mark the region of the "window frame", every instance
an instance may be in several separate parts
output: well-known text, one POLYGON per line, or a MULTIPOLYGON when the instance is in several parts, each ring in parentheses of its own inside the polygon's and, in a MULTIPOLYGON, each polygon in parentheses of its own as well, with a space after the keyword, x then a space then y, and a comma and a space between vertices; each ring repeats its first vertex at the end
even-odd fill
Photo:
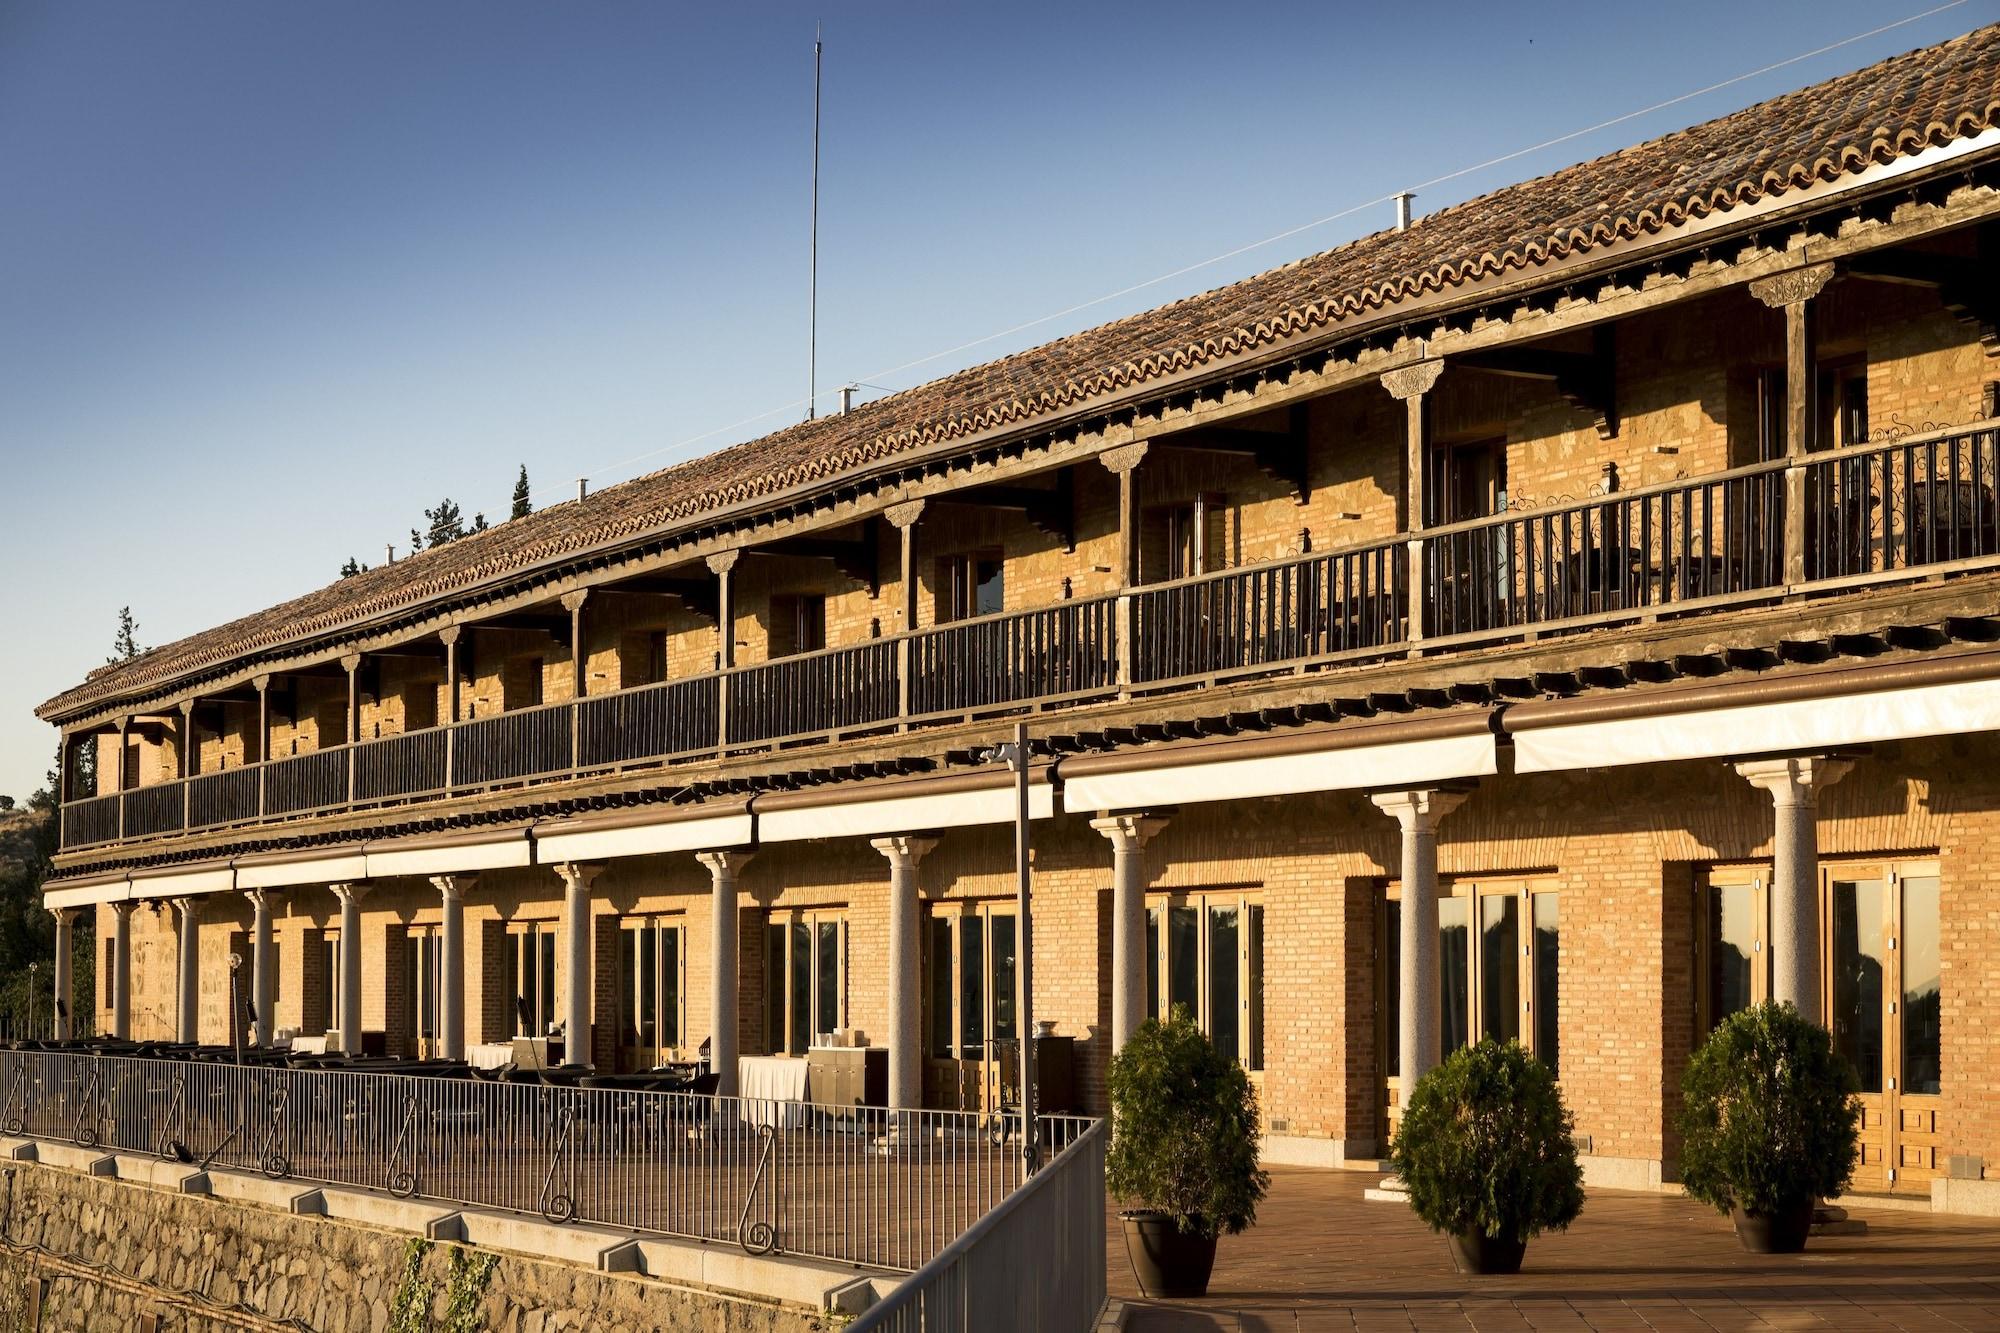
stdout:
MULTIPOLYGON (((1516 979, 1516 1038, 1526 1050, 1542 1058, 1534 1005, 1540 968, 1534 945, 1534 910, 1538 897, 1554 894, 1558 930, 1556 982, 1557 1027, 1556 1076, 1562 1082, 1561 1000, 1563 943, 1562 904, 1571 887, 1555 875, 1469 876, 1440 881, 1438 903, 1449 901, 1468 902, 1465 922, 1467 933, 1466 1010, 1462 1017, 1469 1044, 1484 1038, 1487 1027, 1479 902, 1491 898, 1516 898, 1514 947, 1519 961, 1516 979)), ((1395 1087, 1401 1073, 1389 1074, 1399 1035, 1389 1017, 1399 1009, 1400 957, 1393 987, 1387 961, 1389 949, 1388 911, 1377 914, 1378 1006, 1379 1067, 1395 1087)), ((1402 902, 1401 883, 1392 881, 1384 886, 1381 902, 1402 902)), ((1444 1015, 1442 941, 1440 937, 1439 1013, 1442 1026, 1444 1015)), ((1441 1029, 1439 1058, 1451 1052, 1443 1043, 1441 1029)))
POLYGON ((563 1017, 562 973, 566 961, 560 945, 560 924, 556 921, 536 919, 504 922, 501 964, 508 983, 506 1022, 512 1037, 548 1037, 550 1027, 563 1017), (533 966, 542 960, 544 938, 552 954, 545 976, 539 974, 545 970, 533 966), (529 1012, 525 1018, 520 1014, 524 1003, 529 1012))
POLYGON ((617 917, 618 1003, 614 1013, 620 1052, 651 1050, 668 1059, 684 1051, 688 1044, 687 1009, 688 925, 685 913, 638 913, 617 917), (640 955, 639 936, 648 931, 655 932, 652 960, 654 990, 653 1043, 642 1042, 643 976, 635 963, 640 955), (671 933, 675 941, 671 997, 668 993, 668 972, 660 942, 671 933), (628 1042, 624 1016, 629 1002, 635 1021, 628 1042), (672 1041, 664 1040, 663 1028, 670 1019, 672 1041), (632 966, 627 965, 627 943, 631 945, 632 966))
POLYGON ((1195 913, 1196 1003, 1193 1016, 1201 1030, 1213 1038, 1215 991, 1214 910, 1234 908, 1237 913, 1236 1002, 1238 1010, 1238 1061, 1254 1081, 1261 1080, 1268 1061, 1268 1003, 1267 999, 1269 918, 1266 892, 1261 885, 1171 890, 1146 895, 1148 987, 1147 1015, 1165 1021, 1173 1003, 1171 911, 1191 908, 1195 913), (1252 959, 1251 911, 1258 914, 1256 959, 1252 959))
POLYGON ((764 976, 764 1022, 763 1045, 768 1056, 805 1057, 819 1033, 816 1010, 823 978, 820 959, 820 928, 831 924, 837 929, 835 993, 836 1019, 832 1031, 848 1027, 849 933, 847 908, 837 907, 773 908, 765 912, 762 933, 764 976), (794 1010, 800 997, 794 994, 793 928, 802 922, 806 926, 808 961, 805 995, 807 1026, 805 1047, 793 1050, 794 1010), (772 930, 783 927, 784 954, 781 961, 772 957, 772 930), (774 1010, 773 1000, 775 993, 783 996, 774 1010))

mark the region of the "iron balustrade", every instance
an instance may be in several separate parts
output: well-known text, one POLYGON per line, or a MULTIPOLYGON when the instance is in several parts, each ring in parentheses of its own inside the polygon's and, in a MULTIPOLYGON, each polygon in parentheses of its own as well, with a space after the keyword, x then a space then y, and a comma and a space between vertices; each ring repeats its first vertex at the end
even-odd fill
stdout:
POLYGON ((725 676, 728 704, 725 743, 735 745, 847 731, 894 720, 898 714, 897 647, 892 640, 873 640, 856 646, 833 648, 733 669, 725 676))
POLYGON ((191 829, 217 826, 255 820, 259 813, 259 773, 253 765, 199 775, 187 780, 187 826, 191 829))
POLYGON ((67 802, 62 808, 61 845, 66 848, 75 847, 116 840, 119 836, 121 794, 111 794, 67 802))
POLYGON ((1086 1333, 1095 1327, 1106 1297, 1106 1198, 1104 1176, 1107 1129, 1100 1120, 1079 1134, 1045 1166, 881 1301, 860 1314, 849 1333, 1006 1333, 1029 1329, 1055 1333, 1086 1333))
POLYGON ((1849 579, 2000 556, 2000 504, 1995 501, 2000 469, 1996 464, 1996 430, 1989 425, 1809 455, 1806 461, 1807 577, 1813 580, 1849 579))
POLYGON ((1135 684, 1208 677, 1284 663, 1379 649, 1404 639, 1406 546, 1401 540, 1392 540, 1337 551, 1256 564, 1133 590, 1132 674, 1135 684))
POLYGON ((1117 597, 1097 596, 1019 612, 997 614, 937 626, 908 636, 910 661, 909 707, 913 716, 962 714, 1013 703, 1062 699, 1112 692, 1117 688, 1117 597))
POLYGON ((446 764, 450 730, 441 726, 369 741, 354 749, 354 793, 357 803, 443 792, 446 788, 446 764))
POLYGON ((266 767, 266 812, 273 815, 309 812, 333 808, 347 804, 349 747, 341 746, 296 755, 272 761, 266 767))
POLYGON ((185 802, 185 779, 134 788, 125 793, 125 833, 128 838, 181 830, 184 826, 185 802))
POLYGON ((1469 635, 1641 612, 1699 600, 1780 588, 1784 580, 1784 463, 1779 461, 1688 480, 1520 511, 1427 531, 1422 537, 1426 637, 1469 635))
POLYGON ((476 787, 570 772, 575 764, 572 747, 573 712, 568 702, 510 711, 460 723, 455 726, 452 784, 454 788, 476 787))
POLYGON ((718 685, 713 676, 672 681, 583 699, 576 704, 580 766, 592 768, 714 750, 718 741, 718 685))
MULTIPOLYGON (((971 1112, 905 1111, 599 1087, 60 1052, 0 1051, 0 1133, 187 1159, 225 1169, 605 1226, 902 1272, 917 1270, 995 1209, 1023 1184, 1018 1122, 971 1112)), ((1085 1117, 1049 1116, 1036 1120, 1046 1149, 1062 1164, 1078 1143, 1102 1145, 1102 1131, 1085 1117)), ((1102 1282, 1101 1235, 1094 1269, 1102 1282)), ((1097 1215, 1103 1214, 1100 1164, 1097 1215)))

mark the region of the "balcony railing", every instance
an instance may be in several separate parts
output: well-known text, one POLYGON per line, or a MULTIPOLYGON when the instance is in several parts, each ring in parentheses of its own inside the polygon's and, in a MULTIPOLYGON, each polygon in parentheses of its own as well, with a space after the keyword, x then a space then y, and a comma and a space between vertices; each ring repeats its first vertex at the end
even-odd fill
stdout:
POLYGON ((444 794, 964 717, 1362 659, 1702 610, 1781 594, 2000 565, 2000 422, 1563 502, 1324 552, 951 624, 674 681, 527 709, 65 804, 64 848, 444 794))

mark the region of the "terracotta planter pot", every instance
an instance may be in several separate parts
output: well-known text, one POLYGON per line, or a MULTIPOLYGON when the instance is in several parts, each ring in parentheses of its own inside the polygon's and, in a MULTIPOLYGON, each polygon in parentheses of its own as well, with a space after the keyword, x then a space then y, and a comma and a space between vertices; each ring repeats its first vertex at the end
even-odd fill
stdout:
POLYGON ((1810 1233, 1814 1211, 1813 1201, 1808 1200, 1796 1207, 1774 1215, 1747 1212, 1739 1207, 1732 1209, 1732 1219, 1740 1242, 1748 1252, 1764 1254, 1798 1253, 1804 1249, 1810 1233))
POLYGON ((1120 1212, 1130 1264, 1143 1293, 1150 1298, 1187 1298, 1204 1296, 1208 1288, 1217 1246, 1216 1239, 1183 1232, 1166 1215, 1148 1210, 1133 1210, 1120 1212))
POLYGON ((1451 1234, 1447 1239, 1454 1262, 1459 1271, 1470 1274, 1512 1274, 1520 1272, 1527 1242, 1489 1236, 1481 1232, 1451 1234))

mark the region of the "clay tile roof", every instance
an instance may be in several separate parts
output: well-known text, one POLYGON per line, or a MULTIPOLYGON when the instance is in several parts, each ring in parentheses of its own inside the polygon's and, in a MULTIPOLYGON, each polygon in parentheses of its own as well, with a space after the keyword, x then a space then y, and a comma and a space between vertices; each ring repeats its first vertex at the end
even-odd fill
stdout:
POLYGON ((694 459, 311 592, 286 603, 101 669, 36 711, 52 719, 239 657, 367 620, 575 552, 690 524, 713 511, 772 493, 856 472, 905 452, 1121 395, 1164 377, 1455 287, 1561 260, 1854 173, 2000 125, 2000 24, 1775 98, 1725 117, 1512 186, 1429 215, 1406 232, 1383 231, 1256 276, 955 373, 836 416, 818 419, 694 459))

